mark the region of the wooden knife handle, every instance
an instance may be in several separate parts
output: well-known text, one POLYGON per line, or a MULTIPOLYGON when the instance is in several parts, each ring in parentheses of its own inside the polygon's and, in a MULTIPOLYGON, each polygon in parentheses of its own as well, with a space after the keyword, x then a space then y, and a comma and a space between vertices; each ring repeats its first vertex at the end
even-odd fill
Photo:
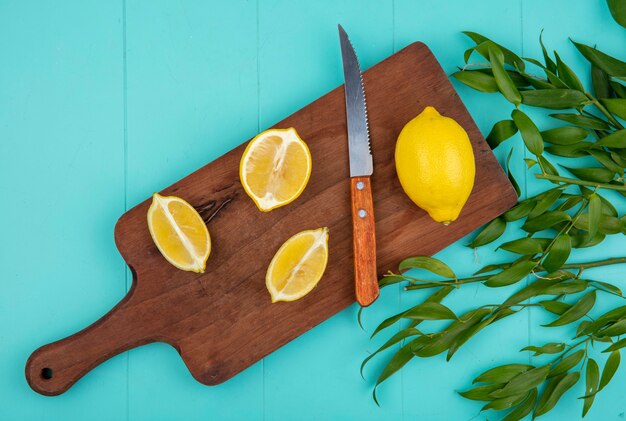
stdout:
POLYGON ((370 177, 365 176, 361 177, 351 177, 352 212, 355 285, 356 298, 361 306, 368 306, 374 302, 379 295, 378 278, 377 274, 376 255, 375 222, 370 177))

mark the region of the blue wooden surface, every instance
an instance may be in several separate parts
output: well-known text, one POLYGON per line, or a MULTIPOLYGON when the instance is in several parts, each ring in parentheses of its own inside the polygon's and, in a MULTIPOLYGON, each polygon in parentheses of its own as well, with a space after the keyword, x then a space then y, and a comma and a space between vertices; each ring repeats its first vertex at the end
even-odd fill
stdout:
MULTIPOLYGON (((470 44, 460 30, 480 31, 526 56, 538 56, 537 33, 545 27, 544 40, 578 71, 586 73, 586 66, 566 38, 571 37, 623 57, 626 31, 613 22, 603 0, 483 0, 479 1, 327 0, 312 2, 287 0, 183 1, 0 1, 0 177, 2 244, 0 259, 3 292, 0 296, 0 420, 169 420, 173 419, 236 420, 384 420, 395 419, 461 420, 493 418, 493 414, 479 414, 479 406, 456 395, 477 374, 496 363, 523 361, 529 357, 516 353, 522 346, 567 338, 572 331, 537 328, 546 316, 528 311, 479 334, 447 364, 442 356, 412 362, 380 389, 381 409, 370 398, 372 383, 382 360, 370 365, 364 382, 357 373, 361 360, 378 345, 356 326, 354 305, 222 385, 210 388, 195 382, 174 350, 163 344, 148 345, 106 361, 60 397, 46 398, 29 390, 22 371, 28 355, 38 346, 69 335, 97 319, 122 298, 129 286, 129 275, 113 243, 113 224, 125 210, 342 83, 336 25, 340 21, 349 32, 365 69, 415 40, 426 41, 449 74, 462 62, 462 53, 470 44)), ((483 132, 511 112, 505 101, 457 85, 459 92, 483 132)), ((622 369, 612 384, 598 396, 588 420, 624 419, 626 376, 622 369)), ((496 258, 490 246, 473 255, 462 240, 439 254, 463 275, 496 258)), ((369 331, 382 319, 420 298, 390 287, 363 317, 369 331)), ((452 308, 461 309, 478 302, 501 298, 507 293, 474 286, 448 300, 452 308)), ((582 384, 570 391, 546 419, 559 420, 580 418, 582 384)), ((604 247, 577 253, 578 260, 617 254, 626 247, 624 237, 609 240, 604 247)), ((516 163, 513 169, 529 193, 543 188, 516 163)), ((597 279, 623 280, 623 266, 596 271, 597 279)))

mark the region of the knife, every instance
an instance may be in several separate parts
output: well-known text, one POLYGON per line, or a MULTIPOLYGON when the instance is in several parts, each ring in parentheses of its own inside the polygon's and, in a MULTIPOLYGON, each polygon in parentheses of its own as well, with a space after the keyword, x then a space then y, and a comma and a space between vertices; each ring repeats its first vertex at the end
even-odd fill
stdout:
POLYGON ((376 259, 375 225, 370 177, 373 173, 373 159, 371 153, 366 102, 362 76, 356 54, 344 29, 338 24, 345 83, 345 91, 351 187, 355 287, 356 298, 361 306, 367 306, 374 302, 379 295, 376 259))

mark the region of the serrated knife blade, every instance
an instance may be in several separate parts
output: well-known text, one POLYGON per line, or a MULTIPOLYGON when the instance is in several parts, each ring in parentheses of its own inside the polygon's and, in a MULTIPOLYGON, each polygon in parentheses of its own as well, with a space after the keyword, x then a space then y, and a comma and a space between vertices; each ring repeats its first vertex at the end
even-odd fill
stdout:
POLYGON ((362 76, 357 56, 347 34, 341 25, 338 24, 345 82, 345 93, 349 149, 350 177, 372 175, 373 171, 373 159, 371 153, 366 99, 362 76))

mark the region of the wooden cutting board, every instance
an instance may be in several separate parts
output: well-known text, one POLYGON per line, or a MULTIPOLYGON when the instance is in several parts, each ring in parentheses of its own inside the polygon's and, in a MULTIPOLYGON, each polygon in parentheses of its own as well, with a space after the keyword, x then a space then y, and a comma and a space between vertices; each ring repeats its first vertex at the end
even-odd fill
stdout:
MULTIPOLYGON (((309 145, 313 159, 312 175, 304 193, 292 204, 267 213, 261 213, 243 191, 238 174, 240 158, 246 145, 241 145, 164 190, 160 194, 181 196, 196 207, 207 223, 213 240, 213 249, 204 275, 180 271, 165 261, 151 240, 146 221, 150 198, 125 213, 115 226, 115 241, 120 252, 133 272, 133 285, 127 296, 107 314, 87 328, 67 338, 39 348, 30 357, 25 368, 27 381, 34 390, 45 395, 58 395, 103 361, 129 349, 155 341, 168 343, 178 351, 194 378, 207 385, 214 385, 225 381, 354 302, 348 157, 344 92, 341 86, 277 124, 278 128, 294 127, 309 145), (265 286, 265 272, 272 257, 282 243, 296 232, 325 226, 330 230, 330 254, 328 266, 322 280, 312 292, 296 302, 272 304, 265 286)), ((394 270, 401 259, 414 255, 432 255, 511 207, 517 201, 515 192, 439 64, 424 43, 414 43, 363 73, 368 103, 374 167, 373 181, 379 274, 394 270), (403 193, 396 176, 394 162, 395 141, 402 127, 428 105, 434 106, 444 115, 454 118, 466 129, 472 142, 476 161, 476 180, 473 192, 459 219, 447 227, 434 222, 403 193)))

